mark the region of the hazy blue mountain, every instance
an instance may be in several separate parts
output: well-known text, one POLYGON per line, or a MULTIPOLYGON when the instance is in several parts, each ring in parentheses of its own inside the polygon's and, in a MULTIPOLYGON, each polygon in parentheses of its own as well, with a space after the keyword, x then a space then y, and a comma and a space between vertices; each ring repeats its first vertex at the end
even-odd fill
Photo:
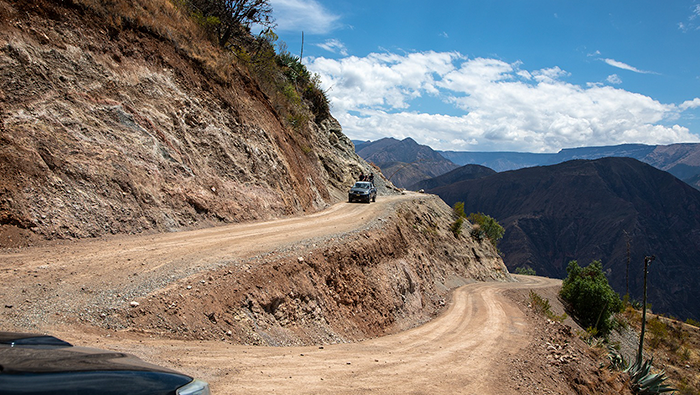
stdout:
POLYGON ((555 164, 576 159, 597 159, 605 157, 628 157, 641 160, 654 150, 656 146, 637 144, 623 144, 625 145, 594 147, 587 147, 563 149, 557 153, 541 153, 495 152, 471 152, 449 151, 439 151, 444 157, 459 165, 472 164, 479 164, 493 169, 499 172, 529 167, 555 164))
POLYGON ((636 159, 672 174, 699 190, 700 187, 700 144, 694 143, 659 145, 627 144, 612 146, 574 148, 560 150, 557 154, 547 153, 543 154, 510 152, 477 152, 439 151, 441 155, 459 165, 477 164, 491 168, 499 172, 529 167, 551 165, 577 159, 597 159, 605 157, 626 157, 636 159))

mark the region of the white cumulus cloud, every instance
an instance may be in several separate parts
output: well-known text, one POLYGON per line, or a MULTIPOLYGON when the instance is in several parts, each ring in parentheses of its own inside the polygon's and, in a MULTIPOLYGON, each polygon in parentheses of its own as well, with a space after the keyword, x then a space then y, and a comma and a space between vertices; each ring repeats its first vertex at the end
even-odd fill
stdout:
MULTIPOLYGON (((578 85, 565 82, 570 73, 557 67, 527 71, 520 62, 512 63, 490 58, 469 58, 457 52, 416 52, 406 54, 374 53, 364 57, 347 57, 342 59, 312 58, 307 66, 314 72, 319 73, 331 100, 333 113, 351 138, 375 140, 382 137, 413 138, 436 149, 453 150, 506 150, 536 152, 553 152, 569 147, 631 143, 666 144, 700 140, 685 127, 671 124, 683 111, 700 107, 700 99, 689 100, 679 105, 662 103, 647 96, 600 84, 578 85), (440 105, 431 113, 418 110, 420 101, 427 96, 440 105)), ((614 84, 614 75, 607 81, 614 84)))
POLYGON ((316 44, 315 45, 325 50, 333 53, 337 53, 343 56, 347 56, 348 54, 347 49, 343 43, 336 39, 328 39, 324 43, 316 44))
POLYGON ((679 106, 681 110, 700 108, 700 98, 694 98, 693 100, 689 100, 684 102, 679 106))
POLYGON ((276 30, 281 31, 301 32, 302 31, 313 34, 325 34, 330 32, 337 27, 336 24, 340 17, 331 13, 315 0, 270 0, 273 9, 273 13, 277 26, 276 30))
POLYGON ((616 84, 621 84, 622 82, 621 78, 616 74, 611 74, 613 75, 608 76, 606 80, 610 83, 613 84, 618 85, 616 84))

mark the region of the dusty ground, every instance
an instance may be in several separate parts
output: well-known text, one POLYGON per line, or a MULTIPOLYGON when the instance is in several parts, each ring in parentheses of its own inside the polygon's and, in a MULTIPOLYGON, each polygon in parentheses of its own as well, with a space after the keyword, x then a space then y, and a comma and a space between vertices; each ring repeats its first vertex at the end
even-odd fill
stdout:
MULTIPOLYGON (((255 393, 408 393, 416 394, 605 393, 616 391, 616 379, 598 368, 598 360, 566 325, 550 322, 530 310, 526 296, 532 288, 559 307, 555 298, 560 281, 522 276, 511 282, 472 282, 446 295, 447 306, 437 318, 418 326, 433 317, 432 308, 445 304, 442 300, 432 302, 406 288, 400 297, 417 311, 402 307, 394 311, 408 316, 384 320, 387 327, 373 332, 351 323, 377 319, 366 305, 343 302, 348 294, 336 294, 341 300, 334 309, 342 312, 351 330, 335 329, 331 337, 289 336, 303 329, 303 320, 322 312, 325 327, 338 326, 328 306, 321 306, 321 298, 314 314, 298 316, 292 326, 270 326, 264 336, 279 335, 278 344, 306 344, 299 347, 265 347, 244 345, 249 339, 223 336, 216 325, 199 328, 199 320, 183 333, 168 327, 168 319, 197 313, 182 300, 191 299, 195 308, 207 305, 198 299, 210 286, 222 293, 225 278, 252 271, 263 261, 291 255, 301 265, 300 251, 315 265, 314 254, 340 250, 342 245, 370 248, 369 241, 395 232, 389 224, 410 216, 416 234, 427 239, 415 248, 426 251, 442 247, 430 246, 444 230, 438 226, 425 230, 418 215, 429 215, 434 209, 428 196, 410 195, 381 198, 375 205, 339 203, 326 211, 306 217, 159 235, 118 237, 95 241, 64 243, 19 250, 5 250, 0 256, 0 300, 3 329, 49 332, 77 344, 130 352, 152 362, 177 369, 209 381, 216 394, 255 393), (183 307, 175 314, 167 313, 175 296, 183 307), (124 327, 105 325, 114 315, 124 327), (401 213, 403 205, 426 206, 401 213), (130 307, 137 300, 140 307, 130 307)), ((263 303, 254 325, 264 326, 269 318, 286 319, 263 303)), ((404 280, 415 288, 428 287, 417 274, 406 272, 404 280)), ((383 245, 389 255, 397 255, 399 261, 410 260, 409 255, 383 245)), ((454 273, 447 270, 436 275, 445 277, 445 284, 457 281, 454 273)), ((217 312, 218 324, 226 320, 226 307, 217 312)), ((442 254, 455 255, 455 251, 445 249, 442 254)), ((294 299, 278 303, 291 306, 294 299)), ((350 249, 343 254, 358 254, 350 249)))
POLYGON ((12 250, 6 249, 0 256, 0 280, 4 285, 0 291, 0 299, 3 303, 3 316, 16 317, 10 320, 18 327, 41 328, 48 324, 60 324, 72 317, 128 306, 136 299, 193 274, 211 270, 266 253, 273 254, 293 245, 316 238, 322 241, 374 225, 393 207, 392 202, 408 199, 404 196, 385 197, 380 204, 338 204, 318 214, 275 221, 217 227, 193 231, 141 236, 117 236, 100 240, 76 242, 54 242, 42 247, 12 250))
POLYGON ((219 341, 191 342, 136 338, 122 339, 81 336, 79 340, 95 342, 101 347, 114 348, 147 356, 151 360, 194 373, 210 381, 215 394, 318 394, 322 393, 349 394, 364 393, 409 394, 492 394, 517 393, 520 387, 509 388, 513 371, 511 363, 529 343, 533 328, 520 308, 503 295, 504 290, 519 288, 536 288, 557 286, 559 281, 534 277, 522 277, 518 283, 475 283, 463 287, 454 292, 449 308, 438 318, 422 326, 397 334, 351 344, 297 347, 261 347, 241 346, 219 341))

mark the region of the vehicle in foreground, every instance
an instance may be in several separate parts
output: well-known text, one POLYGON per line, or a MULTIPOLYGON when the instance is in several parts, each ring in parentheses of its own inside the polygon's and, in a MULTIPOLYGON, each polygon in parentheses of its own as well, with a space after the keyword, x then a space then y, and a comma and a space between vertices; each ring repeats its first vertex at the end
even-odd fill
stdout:
POLYGON ((354 185, 350 190, 348 194, 348 201, 351 203, 355 201, 363 201, 370 204, 370 201, 376 201, 376 197, 377 191, 373 184, 367 181, 357 181, 354 185))
POLYGON ((129 354, 83 347, 74 347, 69 343, 52 336, 28 333, 0 332, 0 394, 7 395, 32 394, 73 395, 90 395, 94 394, 111 395, 210 395, 210 389, 207 383, 170 369, 147 363, 135 356, 129 354))

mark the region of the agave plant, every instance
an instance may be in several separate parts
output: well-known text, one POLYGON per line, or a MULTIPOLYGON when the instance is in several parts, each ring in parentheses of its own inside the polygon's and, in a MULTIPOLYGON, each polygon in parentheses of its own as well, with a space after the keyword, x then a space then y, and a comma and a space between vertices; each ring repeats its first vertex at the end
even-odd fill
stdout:
POLYGON ((677 390, 664 383, 667 379, 664 371, 657 373, 651 373, 653 358, 645 361, 641 359, 637 359, 636 362, 625 370, 630 376, 631 388, 634 394, 645 395, 659 394, 676 391, 677 390))
POLYGON ((610 345, 608 345, 608 351, 609 369, 619 371, 625 370, 627 364, 624 357, 613 347, 610 345))

